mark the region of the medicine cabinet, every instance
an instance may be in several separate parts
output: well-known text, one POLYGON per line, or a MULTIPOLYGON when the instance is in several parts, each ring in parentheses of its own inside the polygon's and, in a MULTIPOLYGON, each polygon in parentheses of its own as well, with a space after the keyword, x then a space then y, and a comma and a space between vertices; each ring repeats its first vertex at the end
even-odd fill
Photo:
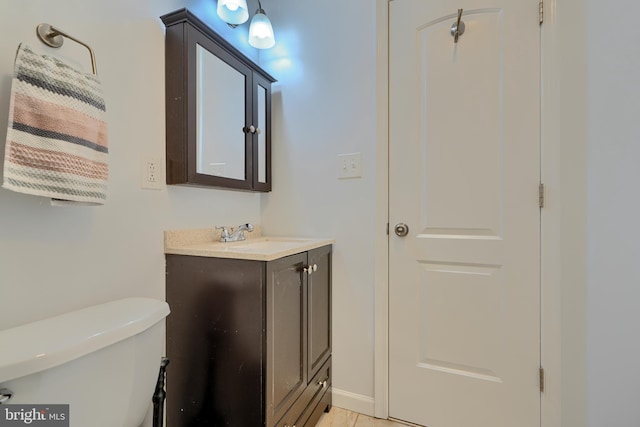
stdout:
POLYGON ((271 84, 276 80, 220 36, 187 9, 181 9, 160 17, 166 27, 165 45, 166 93, 166 150, 167 184, 181 184, 230 188, 242 190, 267 192, 271 190, 271 84))

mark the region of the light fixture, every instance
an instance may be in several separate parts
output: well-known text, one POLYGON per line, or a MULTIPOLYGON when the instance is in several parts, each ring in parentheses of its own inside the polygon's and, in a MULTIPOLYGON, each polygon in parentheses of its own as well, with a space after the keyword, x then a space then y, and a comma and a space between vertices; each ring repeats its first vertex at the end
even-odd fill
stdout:
POLYGON ((273 29, 270 21, 262 8, 259 0, 258 1, 259 7, 251 21, 249 32, 249 44, 254 47, 260 49, 267 49, 273 47, 275 43, 275 39, 273 29))
POLYGON ((220 18, 231 26, 234 27, 247 21, 249 17, 248 8, 246 0, 218 0, 217 13, 220 18))

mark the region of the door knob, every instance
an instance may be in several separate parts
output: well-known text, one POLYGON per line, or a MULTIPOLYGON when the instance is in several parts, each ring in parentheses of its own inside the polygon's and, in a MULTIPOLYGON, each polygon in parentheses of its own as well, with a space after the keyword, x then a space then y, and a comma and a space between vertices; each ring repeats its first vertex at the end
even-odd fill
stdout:
POLYGON ((403 237, 407 235, 409 231, 409 228, 407 224, 403 223, 398 223, 394 228, 394 230, 397 236, 403 237))

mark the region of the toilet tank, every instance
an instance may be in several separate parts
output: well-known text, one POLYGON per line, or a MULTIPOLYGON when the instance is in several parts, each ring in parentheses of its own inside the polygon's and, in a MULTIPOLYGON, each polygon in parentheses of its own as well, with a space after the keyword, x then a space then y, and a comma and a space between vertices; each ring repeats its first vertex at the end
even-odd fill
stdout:
POLYGON ((10 404, 69 404, 70 427, 138 427, 143 421, 151 402, 163 351, 164 319, 169 313, 167 302, 146 298, 127 298, 90 307, 6 330, 0 332, 0 387, 14 392, 10 404))

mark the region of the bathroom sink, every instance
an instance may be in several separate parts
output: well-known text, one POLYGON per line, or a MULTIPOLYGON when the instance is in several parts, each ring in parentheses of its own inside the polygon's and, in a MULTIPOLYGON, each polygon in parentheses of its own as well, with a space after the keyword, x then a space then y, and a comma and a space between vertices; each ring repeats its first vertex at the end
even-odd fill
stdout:
POLYGON ((240 259, 252 260, 269 261, 306 251, 326 245, 335 243, 333 239, 328 239, 284 237, 268 237, 260 236, 237 242, 214 242, 200 243, 170 246, 165 246, 165 253, 171 254, 240 259))
POLYGON ((251 239, 239 242, 220 243, 216 244, 228 251, 250 251, 248 252, 255 251, 267 253, 272 252, 279 252, 310 243, 311 239, 282 238, 278 237, 262 237, 264 238, 251 239))

